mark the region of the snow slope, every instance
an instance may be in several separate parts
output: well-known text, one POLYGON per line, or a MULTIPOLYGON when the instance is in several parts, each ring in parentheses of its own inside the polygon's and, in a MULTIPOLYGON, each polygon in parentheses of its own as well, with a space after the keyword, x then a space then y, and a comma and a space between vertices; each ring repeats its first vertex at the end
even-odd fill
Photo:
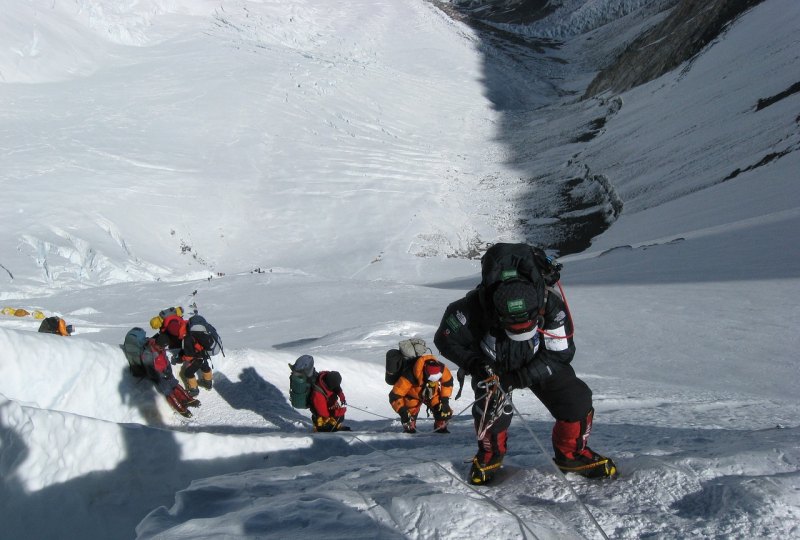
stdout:
MULTIPOLYGON (((796 83, 799 10, 791 0, 765 0, 683 69, 624 94, 580 103, 573 94, 592 77, 588 35, 614 39, 597 21, 614 20, 613 2, 565 2, 550 22, 564 44, 524 55, 528 68, 519 73, 519 57, 420 0, 316 2, 146 0, 135 3, 0 0, 0 145, 2 306, 62 315, 78 329, 71 338, 38 334, 35 319, 0 314, 0 516, 8 538, 290 538, 319 535, 335 538, 788 538, 800 534, 797 362, 800 278, 796 92, 757 110, 758 101, 778 95, 796 83), (549 186, 572 178, 591 179, 572 191, 602 185, 605 197, 572 192, 571 199, 600 201, 573 212, 605 212, 617 199, 623 206, 587 250, 563 257, 563 284, 577 325, 575 369, 593 388, 596 419, 591 445, 618 461, 621 478, 600 482, 557 475, 550 464, 550 416, 529 392, 518 392, 502 484, 475 489, 462 481, 475 447, 466 389, 448 436, 426 432, 404 436, 390 408, 382 375, 384 352, 406 336, 432 337, 445 306, 476 285, 480 271, 474 257, 488 241, 543 238, 536 231, 549 223, 549 186), (214 386, 191 421, 175 416, 149 383, 130 378, 119 344, 130 327, 143 325, 164 306, 193 304, 219 328, 227 356, 214 358, 214 386), (307 412, 290 408, 287 363, 307 352, 320 368, 341 371, 352 433, 312 434, 307 412), (493 100, 508 74, 506 108, 493 100)), ((639 4, 625 1, 625 16, 639 4)))

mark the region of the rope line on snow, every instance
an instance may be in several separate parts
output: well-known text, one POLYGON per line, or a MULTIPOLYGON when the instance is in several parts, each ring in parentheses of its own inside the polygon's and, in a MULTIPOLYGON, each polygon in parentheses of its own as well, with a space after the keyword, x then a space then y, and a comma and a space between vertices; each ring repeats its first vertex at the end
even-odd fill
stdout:
MULTIPOLYGON (((394 421, 398 418, 384 416, 354 405, 348 401, 346 404, 347 407, 355 409, 380 418, 394 421)), ((475 400, 470 403, 463 409, 460 412, 453 414, 453 417, 459 416, 477 402, 483 399, 486 396, 482 396, 482 397, 475 400)))
POLYGON ((354 405, 350 402, 349 401, 346 403, 346 407, 351 408, 370 414, 379 418, 390 420, 394 420, 394 418, 389 417, 381 415, 354 405))
MULTIPOLYGON (((424 458, 418 459, 407 456, 399 456, 402 458, 413 459, 414 463, 429 463, 439 468, 456 481, 487 501, 498 509, 511 515, 518 523, 524 537, 528 538, 526 531, 532 535, 535 540, 539 538, 536 534, 518 514, 481 490, 471 485, 439 463, 433 460, 424 458)), ((551 465, 556 469, 557 475, 567 486, 582 508, 586 512, 605 540, 609 540, 602 528, 588 509, 583 503, 560 469, 551 461, 551 465)), ((351 432, 339 432, 381 454, 385 455, 393 460, 398 459, 386 451, 376 447, 351 432)), ((547 453, 540 441, 522 418, 522 414, 512 402, 515 411, 545 456, 547 453)), ((485 399, 486 394, 474 400, 452 417, 459 416, 469 409, 476 403, 485 399)), ((347 406, 378 417, 390 420, 394 419, 354 406, 348 402, 347 406)))
MULTIPOLYGON (((416 463, 429 463, 442 470, 447 475, 498 509, 510 515, 517 521, 524 538, 528 538, 527 532, 532 536, 534 540, 540 540, 536 534, 521 516, 494 498, 464 481, 462 478, 434 460, 425 458, 419 459, 401 454, 400 459, 412 460, 416 463)), ((581 507, 587 514, 605 540, 610 540, 602 528, 580 498, 577 493, 567 480, 563 473, 555 464, 551 462, 559 477, 573 495, 581 507)), ((372 445, 353 432, 341 431, 339 433, 370 448, 374 451, 384 455, 396 461, 398 457, 372 445)), ((522 414, 512 402, 513 409, 545 456, 547 453, 540 441, 522 418, 522 414)), ((383 419, 394 420, 394 418, 387 417, 359 407, 347 402, 347 406, 383 419)), ((474 400, 453 416, 459 416, 476 403, 487 397, 485 395, 474 400)), ((351 486, 350 486, 353 491, 360 492, 351 486)))
MULTIPOLYGON (((469 484, 439 463, 430 459, 422 458, 422 460, 414 459, 415 464, 421 462, 432 464, 442 470, 449 476, 476 494, 490 502, 495 507, 507 513, 516 519, 524 536, 527 538, 526 529, 535 539, 539 539, 536 534, 519 515, 489 495, 469 484)), ((574 497, 580 507, 587 515, 590 521, 598 531, 604 540, 609 540, 609 538, 597 520, 567 479, 565 475, 552 460, 548 460, 555 471, 556 475, 574 497)), ((512 406, 516 415, 542 452, 546 456, 547 450, 525 420, 523 415, 512 401, 512 406)), ((372 445, 351 432, 339 432, 344 435, 348 435, 351 439, 359 442, 379 453, 396 460, 398 456, 393 456, 387 452, 372 445)), ((383 419, 394 420, 394 418, 387 417, 359 407, 348 402, 347 406, 383 419)), ((459 412, 453 415, 453 417, 459 416, 476 403, 487 397, 485 394, 470 403, 459 412)), ((406 456, 399 456, 402 458, 411 459, 406 456)))
MULTIPOLYGON (((422 462, 430 463, 440 468, 457 481, 475 493, 486 499, 497 508, 510 514, 520 523, 521 528, 526 529, 537 538, 535 533, 525 523, 520 516, 495 499, 472 486, 437 462, 423 457, 422 462)), ((580 507, 587 515, 604 540, 610 539, 592 513, 582 500, 574 488, 569 482, 564 474, 553 461, 549 460, 551 465, 560 481, 564 484, 575 499, 580 507)), ((547 450, 525 420, 523 415, 512 401, 512 406, 517 416, 543 454, 547 456, 547 450)), ((371 448, 375 451, 395 459, 396 457, 383 450, 377 448, 350 432, 341 432, 348 435, 353 439, 371 448)), ((458 416, 486 397, 486 394, 474 400, 453 416, 458 416)), ((348 403, 347 406, 378 417, 390 420, 394 419, 357 407, 348 403)))
MULTIPOLYGON (((481 497, 500 510, 505 512, 512 516, 518 523, 524 538, 528 538, 526 531, 530 533, 534 540, 540 540, 537 535, 519 515, 495 499, 486 494, 465 482, 458 476, 436 461, 427 458, 417 459, 402 454, 399 458, 413 459, 415 463, 429 463, 441 469, 449 476, 481 497)), ((396 461, 398 457, 372 445, 351 432, 340 432, 346 435, 379 453, 384 455, 396 461)))
MULTIPOLYGON (((553 460, 549 460, 551 465, 556 472, 558 477, 564 484, 572 494, 582 509, 586 514, 605 540, 609 539, 602 527, 588 508, 583 502, 574 488, 569 482, 563 472, 558 467, 553 460)), ((547 455, 547 452, 539 439, 523 418, 516 405, 512 401, 512 406, 515 412, 520 418, 519 418, 525 428, 534 440, 544 455, 547 455)))

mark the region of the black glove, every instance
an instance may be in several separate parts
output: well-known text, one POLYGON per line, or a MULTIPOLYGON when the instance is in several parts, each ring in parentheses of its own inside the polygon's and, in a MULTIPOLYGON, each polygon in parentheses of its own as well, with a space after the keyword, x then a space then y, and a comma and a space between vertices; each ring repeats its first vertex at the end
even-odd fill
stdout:
POLYGON ((524 385, 521 380, 521 376, 516 372, 503 373, 505 374, 500 375, 500 384, 503 391, 508 392, 516 388, 520 388, 528 385, 524 385))
POLYGON ((473 378, 479 380, 484 380, 488 378, 494 374, 492 367, 489 364, 482 360, 475 360, 470 366, 468 371, 473 378))
POLYGON ((410 419, 409 416, 408 409, 404 407, 398 411, 398 413, 400 417, 401 423, 406 424, 408 423, 410 419))
POLYGON ((519 384, 513 385, 517 387, 529 386, 535 383, 543 384, 564 366, 560 363, 545 359, 537 359, 518 372, 518 376, 520 379, 519 384))

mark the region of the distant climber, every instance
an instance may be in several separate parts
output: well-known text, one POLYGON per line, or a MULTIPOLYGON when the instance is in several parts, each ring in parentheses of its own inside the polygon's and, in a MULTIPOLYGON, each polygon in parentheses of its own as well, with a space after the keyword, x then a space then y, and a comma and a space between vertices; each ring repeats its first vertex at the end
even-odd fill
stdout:
POLYGON ((55 334, 65 336, 73 335, 74 330, 73 325, 68 325, 61 317, 54 316, 43 319, 39 327, 38 332, 55 334))
POLYGON ((344 431, 350 431, 349 427, 343 426, 346 410, 346 399, 341 387, 342 377, 338 371, 322 371, 318 375, 311 390, 310 401, 310 406, 314 431, 321 432, 344 431))

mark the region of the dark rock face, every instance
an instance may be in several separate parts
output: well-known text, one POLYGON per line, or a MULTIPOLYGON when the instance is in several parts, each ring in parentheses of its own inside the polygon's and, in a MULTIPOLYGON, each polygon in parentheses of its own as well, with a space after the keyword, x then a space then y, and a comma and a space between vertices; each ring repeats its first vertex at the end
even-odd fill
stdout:
MULTIPOLYGON (((509 148, 509 161, 515 163, 523 173, 515 183, 488 175, 481 184, 487 190, 508 190, 513 198, 498 222, 531 242, 555 251, 560 256, 583 251, 591 245, 592 239, 610 227, 622 213, 624 200, 615 187, 615 180, 593 168, 581 158, 582 146, 605 132, 607 122, 623 107, 620 93, 655 79, 689 62, 717 40, 738 17, 764 0, 644 0, 626 5, 615 20, 610 12, 588 26, 586 33, 569 39, 596 53, 587 58, 553 54, 571 44, 527 32, 525 27, 550 15, 562 3, 557 0, 453 0, 435 4, 453 18, 471 26, 483 42, 486 96, 502 115, 497 137, 509 148), (562 165, 544 166, 531 149, 543 152, 560 147, 570 152, 562 165), (546 119, 548 105, 560 101, 571 109, 560 118, 558 131, 550 130, 546 119), (577 73, 597 73, 588 87, 573 89, 561 82, 577 73), (625 41, 604 42, 613 32, 623 32, 625 41)), ((759 101, 758 106, 765 107, 799 91, 794 86, 781 93, 759 101)), ((777 153, 764 159, 778 159, 777 153)))
POLYGON ((462 12, 470 14, 474 18, 492 22, 503 23, 526 24, 542 18, 552 12, 554 8, 549 6, 549 0, 455 0, 452 5, 462 12))
POLYGON ((609 66, 598 74, 588 87, 583 98, 590 98, 609 90, 618 93, 655 79, 695 56, 707 45, 719 36, 731 22, 743 12, 762 2, 764 0, 681 0, 663 22, 645 32, 630 44, 622 54, 609 66))

